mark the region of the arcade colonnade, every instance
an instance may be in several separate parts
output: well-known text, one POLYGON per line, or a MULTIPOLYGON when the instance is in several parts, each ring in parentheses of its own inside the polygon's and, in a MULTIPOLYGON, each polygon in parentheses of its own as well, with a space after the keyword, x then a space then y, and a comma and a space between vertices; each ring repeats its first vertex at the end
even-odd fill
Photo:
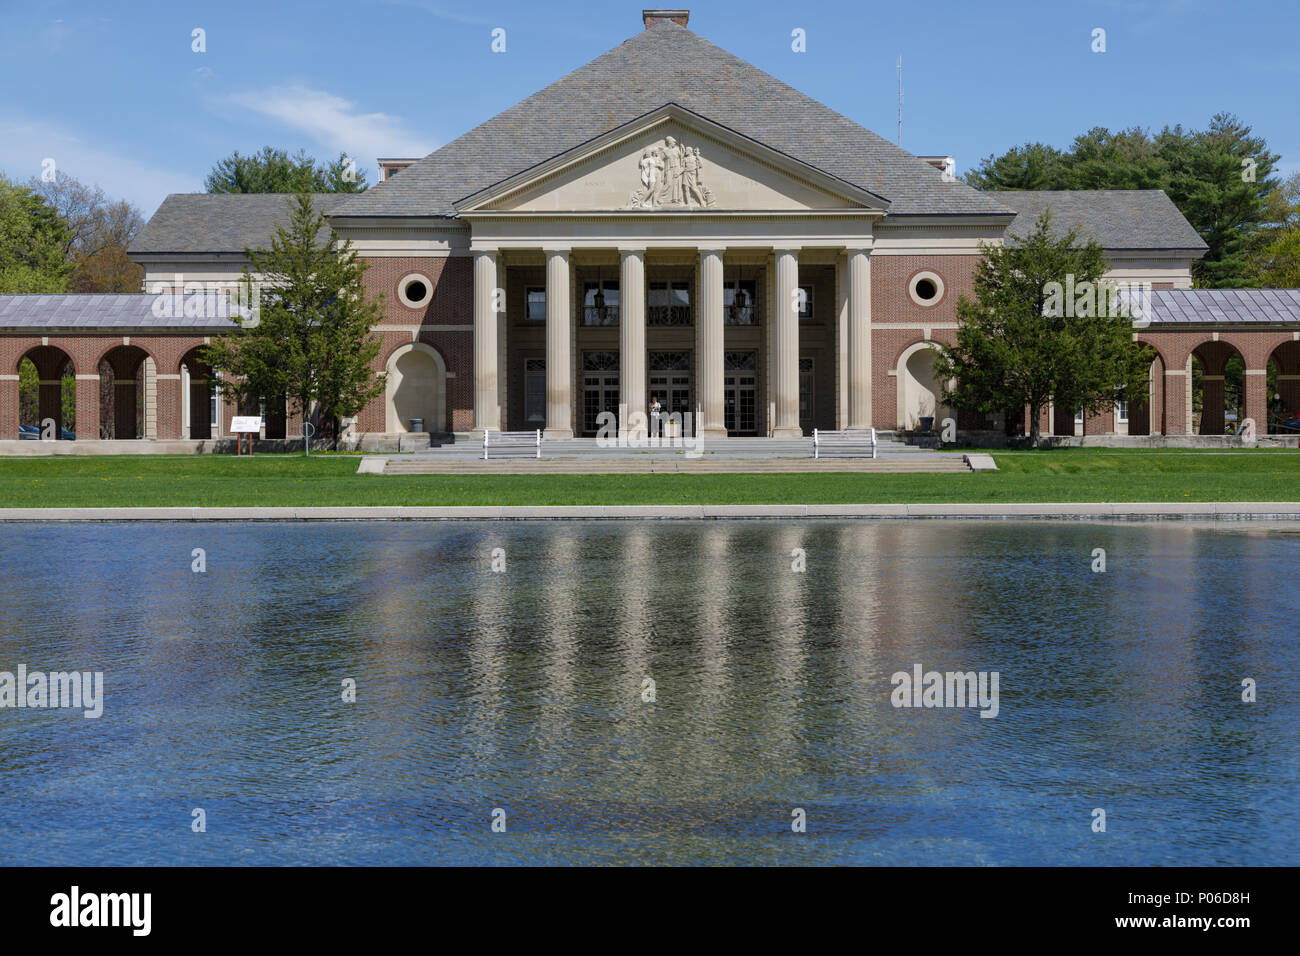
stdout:
MULTIPOLYGON (((210 439, 231 435, 231 419, 241 411, 214 391, 215 372, 199 358, 199 350, 212 340, 206 335, 126 335, 79 330, 35 337, 0 334, 0 439, 17 439, 20 425, 34 425, 53 419, 56 437, 75 437, 80 440, 111 439, 210 439), (39 379, 35 407, 23 408, 21 389, 23 360, 31 362, 39 379)), ((282 405, 270 401, 265 410, 264 438, 281 438, 299 422, 289 420, 282 405)))

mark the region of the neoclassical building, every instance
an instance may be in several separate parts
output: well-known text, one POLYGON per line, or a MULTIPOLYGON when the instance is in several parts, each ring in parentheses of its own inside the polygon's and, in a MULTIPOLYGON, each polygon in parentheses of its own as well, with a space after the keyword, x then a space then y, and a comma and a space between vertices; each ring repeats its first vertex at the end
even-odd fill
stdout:
MULTIPOLYGON (((472 435, 484 429, 543 429, 549 438, 593 435, 601 411, 645 412, 650 402, 691 415, 700 435, 799 437, 817 428, 913 428, 923 415, 943 416, 932 366, 935 344, 953 340, 958 297, 970 293, 980 245, 1019 235, 1049 206, 1062 230, 1074 225, 1104 246, 1113 278, 1152 286, 1155 316, 1134 338, 1155 348, 1151 402, 1082 421, 1069 409, 1049 409, 1042 423, 1047 434, 1223 432, 1241 414, 1265 421, 1270 402, 1300 408, 1300 295, 1292 292, 1210 293, 1191 291, 1191 267, 1207 247, 1162 191, 987 193, 953 179, 951 156, 915 156, 690 31, 687 11, 644 11, 640 33, 422 159, 381 159, 382 181, 362 194, 320 196, 333 226, 368 262, 368 289, 384 301, 379 368, 388 372, 388 393, 359 414, 354 430, 363 434, 402 435, 420 418, 427 432, 472 435)), ((26 355, 41 368, 42 412, 53 411, 60 372, 75 369, 78 420, 113 420, 112 437, 204 438, 225 433, 234 410, 216 401, 196 348, 229 326, 224 319, 158 316, 149 294, 54 305, 27 297, 0 297, 0 431, 17 430, 17 365, 26 355), (108 417, 99 403, 111 393, 115 411, 108 417)), ((174 195, 167 198, 130 249, 146 271, 146 290, 236 285, 249 246, 264 245, 287 216, 286 197, 272 195, 174 195)), ((274 400, 265 411, 269 438, 297 431, 274 400)), ((1007 423, 961 416, 962 429, 999 429, 1007 423)))

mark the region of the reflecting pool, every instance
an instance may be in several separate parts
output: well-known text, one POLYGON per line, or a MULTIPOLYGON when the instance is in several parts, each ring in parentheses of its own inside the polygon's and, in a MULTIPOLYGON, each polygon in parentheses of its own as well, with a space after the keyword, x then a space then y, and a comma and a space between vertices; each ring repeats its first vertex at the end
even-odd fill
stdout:
POLYGON ((1300 704, 1297 700, 1300 534, 1260 523, 722 520, 718 521, 0 524, 0 672, 103 672, 103 716, 87 719, 79 709, 0 708, 0 864, 856 863, 862 864, 1294 864, 1300 861, 1300 704), (894 674, 921 671, 998 673, 997 717, 966 707, 894 707, 894 674), (1255 681, 1257 701, 1243 702, 1243 680, 1255 681), (1095 809, 1105 810, 1105 832, 1094 832, 1095 809))

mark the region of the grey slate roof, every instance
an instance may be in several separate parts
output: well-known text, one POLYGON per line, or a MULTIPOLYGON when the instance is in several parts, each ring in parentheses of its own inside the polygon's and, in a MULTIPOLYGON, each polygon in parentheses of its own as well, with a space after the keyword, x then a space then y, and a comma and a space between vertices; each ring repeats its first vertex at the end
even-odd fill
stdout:
POLYGON ((341 216, 449 216, 452 203, 672 102, 812 166, 891 201, 890 215, 927 214, 1008 214, 997 198, 960 183, 944 183, 940 171, 845 117, 671 21, 663 20, 408 167, 399 175, 351 197, 335 212, 341 216))
POLYGON ((1300 290, 1278 290, 1262 289, 1240 290, 1203 290, 1154 290, 1151 294, 1151 320, 1154 325, 1177 324, 1284 324, 1300 327, 1300 290))
POLYGON ((186 334, 231 329, 235 324, 221 316, 221 301, 212 293, 203 294, 203 316, 181 316, 162 317, 154 315, 155 294, 132 294, 70 294, 36 295, 8 294, 0 295, 0 330, 84 330, 89 333, 117 330, 179 331, 186 334))
MULTIPOLYGON (((248 247, 260 247, 269 244, 277 226, 288 226, 291 194, 200 194, 170 194, 131 243, 127 253, 241 253, 248 247)), ((326 213, 338 208, 349 194, 315 194, 315 205, 326 213)))
POLYGON ((1203 251, 1209 248, 1163 190, 1077 190, 1073 191, 993 191, 986 193, 1020 214, 1006 230, 1006 237, 1022 238, 1031 232, 1038 217, 1050 206, 1053 216, 1052 230, 1060 236, 1076 227, 1082 235, 1095 238, 1104 249, 1182 249, 1203 251))

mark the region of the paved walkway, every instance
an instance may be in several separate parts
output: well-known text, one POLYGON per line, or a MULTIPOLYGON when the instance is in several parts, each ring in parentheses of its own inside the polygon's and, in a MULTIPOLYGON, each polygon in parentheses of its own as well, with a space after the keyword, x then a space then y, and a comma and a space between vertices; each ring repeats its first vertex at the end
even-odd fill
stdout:
POLYGON ((1300 502, 1275 502, 1113 503, 1085 503, 753 505, 538 506, 431 507, 427 506, 350 507, 110 508, 62 508, 0 509, 0 521, 128 521, 457 520, 591 519, 850 518, 903 519, 912 518, 1017 519, 1197 519, 1204 520, 1273 519, 1300 520, 1300 502))

